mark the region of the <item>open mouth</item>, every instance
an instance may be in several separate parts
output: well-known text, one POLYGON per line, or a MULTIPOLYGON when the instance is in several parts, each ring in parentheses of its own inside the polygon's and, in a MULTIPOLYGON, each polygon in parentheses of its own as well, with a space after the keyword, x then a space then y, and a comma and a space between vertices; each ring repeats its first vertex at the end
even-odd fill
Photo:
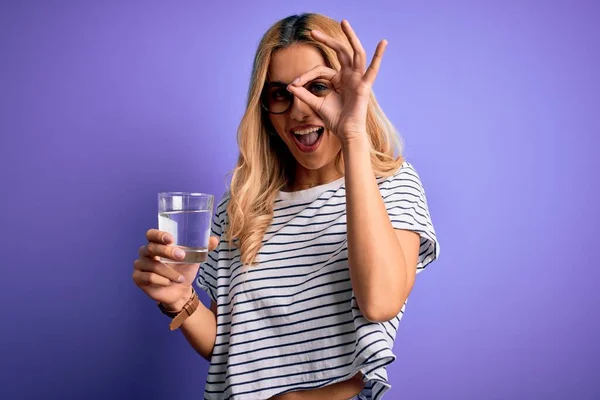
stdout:
POLYGON ((318 147, 321 141, 322 135, 324 131, 324 127, 312 126, 314 127, 310 127, 292 130, 292 136, 297 146, 301 151, 306 152, 310 152, 315 151, 318 147))

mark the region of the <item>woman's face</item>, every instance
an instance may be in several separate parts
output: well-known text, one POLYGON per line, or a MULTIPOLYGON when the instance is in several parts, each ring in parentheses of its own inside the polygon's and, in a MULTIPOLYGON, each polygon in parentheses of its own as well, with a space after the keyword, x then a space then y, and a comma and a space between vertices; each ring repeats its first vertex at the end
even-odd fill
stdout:
MULTIPOLYGON (((324 168, 334 168, 334 159, 341 149, 340 140, 325 129, 324 121, 306 104, 294 97, 290 104, 288 100, 291 95, 285 88, 302 74, 319 65, 327 65, 320 52, 313 46, 305 44, 298 44, 276 51, 272 56, 268 74, 267 85, 263 102, 271 109, 281 114, 268 113, 273 127, 292 153, 297 163, 309 170, 318 170, 324 168), (286 108, 289 103, 289 108, 283 112, 286 108)), ((304 87, 317 96, 324 96, 331 90, 328 81, 321 79, 315 79, 304 87)))

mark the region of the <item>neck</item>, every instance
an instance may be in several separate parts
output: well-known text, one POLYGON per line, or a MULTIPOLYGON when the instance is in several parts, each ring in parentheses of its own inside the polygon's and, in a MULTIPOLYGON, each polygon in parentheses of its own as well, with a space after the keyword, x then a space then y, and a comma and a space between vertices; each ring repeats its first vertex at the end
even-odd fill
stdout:
POLYGON ((333 164, 331 164, 317 170, 309 170, 298 164, 295 169, 294 180, 288 186, 289 191, 295 191, 307 189, 334 181, 344 176, 337 170, 333 164))

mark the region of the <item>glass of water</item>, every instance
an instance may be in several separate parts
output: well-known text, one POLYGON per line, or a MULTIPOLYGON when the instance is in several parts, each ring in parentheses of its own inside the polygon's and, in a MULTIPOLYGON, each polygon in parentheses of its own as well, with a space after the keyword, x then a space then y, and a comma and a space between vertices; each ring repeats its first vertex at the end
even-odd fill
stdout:
POLYGON ((173 243, 184 250, 186 254, 185 260, 179 261, 161 258, 162 262, 168 263, 191 264, 204 263, 207 259, 208 246, 210 235, 214 196, 209 194, 184 192, 160 192, 158 196, 158 214, 159 230, 170 233, 174 239, 173 243))

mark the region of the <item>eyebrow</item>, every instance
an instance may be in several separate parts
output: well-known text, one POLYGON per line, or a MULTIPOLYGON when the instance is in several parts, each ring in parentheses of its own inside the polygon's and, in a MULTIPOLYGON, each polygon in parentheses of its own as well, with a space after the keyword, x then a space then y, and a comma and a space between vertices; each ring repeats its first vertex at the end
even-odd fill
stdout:
MULTIPOLYGON (((272 86, 282 86, 286 87, 292 83, 287 83, 279 81, 266 81, 265 83, 272 86)), ((323 79, 324 78, 317 78, 313 79, 306 82, 306 84, 323 79)))
MULTIPOLYGON (((292 83, 287 83, 280 81, 268 81, 268 77, 269 73, 267 73, 267 78, 266 83, 271 85, 275 85, 286 86, 286 87, 292 83)), ((313 67, 314 68, 315 68, 319 66, 327 66, 324 64, 318 64, 313 67)), ((319 79, 320 78, 316 78, 310 81, 308 82, 311 82, 319 79)))
POLYGON ((289 84, 290 83, 286 83, 279 81, 267 81, 266 83, 270 85, 276 86, 274 85, 281 86, 286 86, 286 88, 289 84))

